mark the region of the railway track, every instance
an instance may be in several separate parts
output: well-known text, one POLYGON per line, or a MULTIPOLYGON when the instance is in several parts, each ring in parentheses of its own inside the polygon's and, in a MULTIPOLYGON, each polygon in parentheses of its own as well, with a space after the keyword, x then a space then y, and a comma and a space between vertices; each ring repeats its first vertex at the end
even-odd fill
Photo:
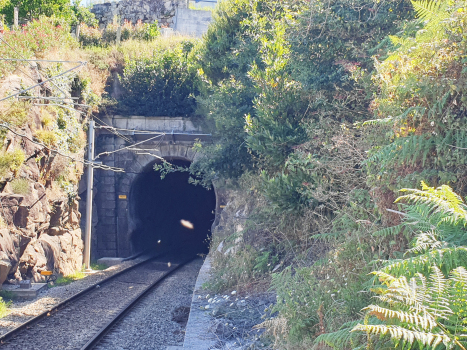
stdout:
POLYGON ((56 306, 52 309, 32 319, 19 327, 0 337, 0 348, 7 350, 71 349, 84 350, 92 349, 113 326, 146 295, 171 274, 195 258, 182 258, 169 255, 165 255, 149 259, 110 277, 90 287, 56 306))

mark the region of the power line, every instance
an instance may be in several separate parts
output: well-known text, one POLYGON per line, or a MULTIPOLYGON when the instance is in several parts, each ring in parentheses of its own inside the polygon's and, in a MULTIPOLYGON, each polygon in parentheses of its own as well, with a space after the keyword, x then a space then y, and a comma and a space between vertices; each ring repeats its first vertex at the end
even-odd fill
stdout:
MULTIPOLYGON (((130 143, 132 142, 131 139, 130 139, 117 131, 110 130, 113 134, 121 138, 127 142, 130 143)), ((102 123, 106 125, 99 125, 99 129, 101 127, 107 127, 112 129, 112 127, 96 116, 93 117, 102 123)))
POLYGON ((160 135, 157 135, 148 139, 144 140, 134 144, 130 145, 126 147, 121 148, 117 150, 105 152, 103 152, 99 154, 95 157, 95 159, 99 158, 102 155, 109 155, 117 152, 122 151, 141 144, 149 141, 154 139, 166 135, 164 134, 160 135))
POLYGON ((120 168, 112 167, 92 162, 85 160, 78 159, 63 153, 55 149, 53 149, 42 143, 34 140, 28 136, 17 132, 7 125, 3 123, 0 123, 0 127, 6 128, 14 134, 21 137, 26 139, 33 143, 43 147, 51 152, 72 160, 76 162, 79 162, 89 166, 89 165, 99 169, 115 171, 116 172, 124 172, 124 169, 120 168))
MULTIPOLYGON (((66 74, 86 64, 86 62, 80 62, 80 64, 63 72, 48 79, 40 83, 34 85, 26 89, 24 89, 12 95, 10 95, 4 98, 0 99, 0 102, 7 99, 17 96, 30 90, 36 87, 41 86, 46 83, 66 74)), ((10 59, 6 59, 0 58, 0 60, 8 60, 10 59)))
MULTIPOLYGON (((0 40, 1 40, 12 50, 19 56, 22 57, 23 60, 26 60, 26 58, 14 48, 6 41, 0 36, 0 40)), ((67 93, 60 88, 55 82, 52 82, 53 85, 65 95, 63 96, 67 96, 67 93)), ((34 80, 35 79, 20 69, 21 72, 30 78, 34 80)), ((30 63, 29 62, 29 66, 34 69, 37 68, 30 63)), ((7 60, 9 59, 4 59, 7 60)), ((39 69, 38 70, 39 72, 39 69)), ((40 73, 39 74, 40 76, 40 73)))

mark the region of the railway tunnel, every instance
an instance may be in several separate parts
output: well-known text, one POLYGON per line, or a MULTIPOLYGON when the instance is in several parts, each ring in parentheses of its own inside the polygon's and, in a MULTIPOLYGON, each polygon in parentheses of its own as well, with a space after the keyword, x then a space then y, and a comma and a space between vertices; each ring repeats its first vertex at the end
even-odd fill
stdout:
MULTIPOLYGON (((140 252, 148 250, 163 251, 175 251, 180 254, 207 253, 211 229, 215 216, 216 199, 214 190, 209 190, 201 186, 196 186, 188 182, 189 173, 177 171, 167 174, 164 179, 153 169, 155 162, 150 162, 133 181, 130 189, 129 200, 129 218, 133 229, 130 234, 131 244, 134 252, 140 252)), ((169 158, 168 161, 177 166, 189 167, 190 161, 169 158)))

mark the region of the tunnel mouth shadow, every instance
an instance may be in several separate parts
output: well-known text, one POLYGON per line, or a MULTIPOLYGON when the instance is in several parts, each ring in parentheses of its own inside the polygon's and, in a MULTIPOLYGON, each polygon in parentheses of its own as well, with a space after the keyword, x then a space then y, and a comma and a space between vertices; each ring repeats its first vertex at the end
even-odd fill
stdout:
MULTIPOLYGON (((211 227, 215 217, 216 196, 213 189, 209 190, 201 186, 196 186, 188 182, 189 176, 188 172, 182 172, 178 171, 167 174, 164 179, 153 168, 157 160, 146 166, 133 182, 130 190, 129 203, 129 209, 130 223, 132 228, 131 235, 132 252, 137 253, 145 251, 160 252, 173 252, 183 254, 208 254, 209 241, 211 234, 211 227)), ((182 159, 166 158, 166 160, 177 166, 189 167, 190 162, 182 159)))

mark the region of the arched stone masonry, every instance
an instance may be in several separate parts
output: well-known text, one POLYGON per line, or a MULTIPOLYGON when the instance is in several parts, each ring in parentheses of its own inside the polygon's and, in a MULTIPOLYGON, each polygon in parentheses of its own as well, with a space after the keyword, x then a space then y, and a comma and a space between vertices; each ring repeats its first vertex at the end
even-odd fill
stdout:
MULTIPOLYGON (((94 205, 92 259, 103 257, 126 257, 133 254, 130 238, 132 228, 129 218, 129 200, 131 184, 140 172, 158 157, 167 158, 175 158, 192 162, 199 156, 193 149, 193 145, 196 139, 209 142, 209 135, 203 135, 202 131, 187 118, 159 117, 125 117, 115 116, 103 121, 117 128, 127 130, 118 130, 119 136, 106 129, 100 129, 96 135, 96 156, 101 154, 96 160, 106 165, 125 169, 124 173, 101 170, 95 170, 94 191, 95 189, 94 205), (133 143, 143 142, 131 149, 119 150, 130 145, 122 138, 127 138, 133 143), (138 132, 138 130, 145 130, 151 132, 144 133, 138 132)), ((220 205, 219 200, 216 206, 216 213, 220 205)))

